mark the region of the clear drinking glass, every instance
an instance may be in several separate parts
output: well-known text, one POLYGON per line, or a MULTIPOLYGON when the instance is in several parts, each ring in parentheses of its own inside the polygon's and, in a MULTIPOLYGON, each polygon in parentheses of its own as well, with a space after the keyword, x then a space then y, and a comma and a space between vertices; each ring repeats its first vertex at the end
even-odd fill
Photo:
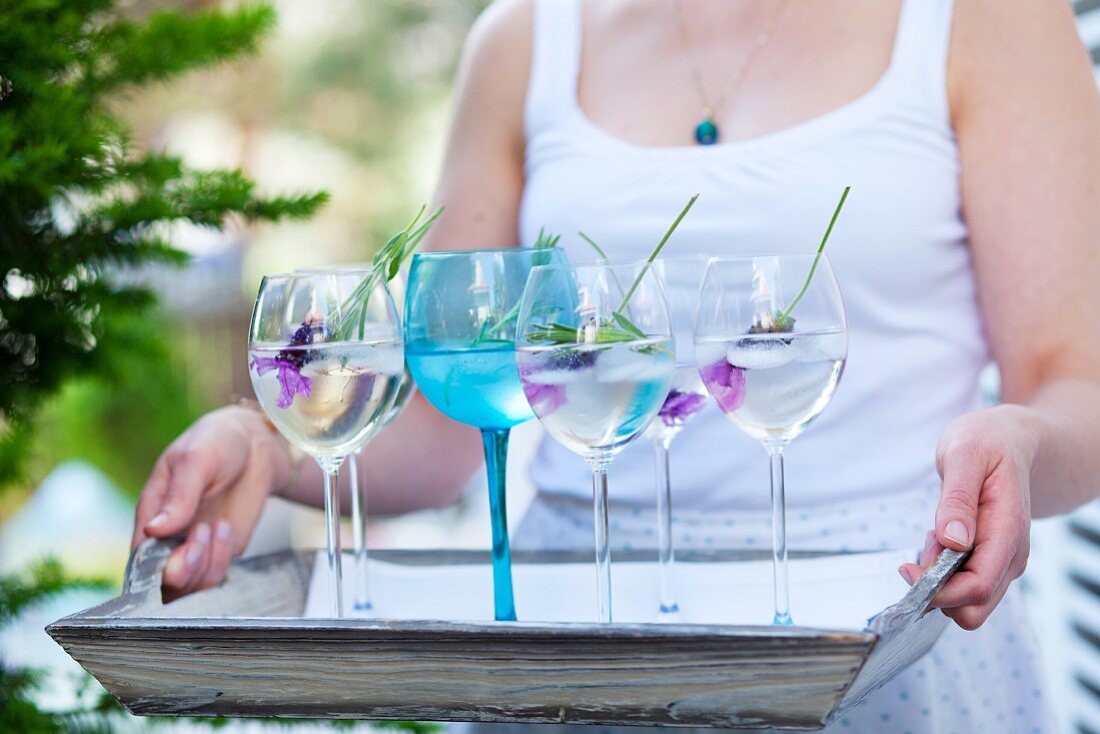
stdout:
POLYGON ((775 624, 791 624, 787 563, 783 451, 825 408, 838 385, 847 356, 847 325, 839 288, 826 255, 818 254, 712 260, 704 278, 695 330, 696 358, 701 379, 717 405, 734 425, 761 442, 769 455, 771 472, 775 624))
POLYGON ((510 428, 533 417, 523 393, 516 366, 515 339, 520 297, 532 267, 545 263, 565 261, 558 249, 509 248, 419 253, 413 256, 406 296, 405 315, 406 360, 419 390, 436 408, 454 420, 480 428, 483 437, 490 503, 495 620, 516 620, 506 513, 506 458, 510 428))
MULTIPOLYGON (((365 479, 359 475, 357 457, 361 450, 357 448, 347 465, 347 477, 351 508, 353 546, 354 590, 353 606, 358 611, 369 611, 373 609, 369 577, 369 552, 367 539, 368 517, 368 494, 365 479)), ((401 413, 415 393, 415 385, 406 364, 403 368, 392 406, 382 421, 379 430, 383 428, 401 413)), ((401 315, 403 310, 405 290, 405 274, 400 272, 388 282, 387 286, 401 315)))
POLYGON ((250 324, 249 345, 250 376, 258 401, 281 434, 317 461, 325 477, 326 538, 332 615, 342 616, 340 521, 337 472, 344 459, 370 439, 390 411, 403 373, 403 346, 397 310, 383 283, 370 270, 352 271, 340 270, 265 276, 261 283, 250 324))
MULTIPOLYGON (((350 459, 343 464, 341 474, 346 476, 351 506, 353 578, 353 608, 358 611, 371 611, 373 607, 370 590, 369 571, 369 551, 367 539, 368 515, 368 501, 366 483, 359 475, 357 458, 363 447, 359 447, 353 451, 350 459)), ((403 410, 415 392, 415 386, 411 376, 405 366, 394 398, 393 405, 376 430, 381 430, 403 410)), ((403 309, 406 277, 403 269, 389 280, 386 286, 400 315, 403 309)), ((300 268, 297 273, 323 273, 330 272, 344 273, 373 270, 372 264, 361 263, 347 265, 300 268)))
POLYGON ((607 506, 607 470, 616 454, 643 432, 660 409, 668 393, 676 364, 668 304, 656 270, 644 262, 625 265, 604 264, 574 268, 562 263, 532 269, 522 302, 516 339, 519 374, 527 401, 550 436, 584 458, 592 469, 597 577, 597 609, 600 622, 611 622, 612 615, 607 506))
POLYGON ((674 581, 674 553, 671 522, 670 448, 673 441, 687 423, 691 421, 706 404, 707 394, 699 376, 694 354, 693 323, 697 309, 700 289, 709 258, 703 255, 677 255, 657 259, 654 264, 668 297, 676 357, 676 366, 671 388, 656 418, 650 424, 646 432, 654 447, 657 508, 658 569, 659 606, 658 619, 673 621, 679 613, 674 581))

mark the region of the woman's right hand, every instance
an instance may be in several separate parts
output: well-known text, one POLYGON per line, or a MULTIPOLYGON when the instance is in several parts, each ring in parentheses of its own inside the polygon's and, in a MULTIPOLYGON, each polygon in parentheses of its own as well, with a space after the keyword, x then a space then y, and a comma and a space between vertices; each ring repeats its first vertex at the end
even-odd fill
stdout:
POLYGON ((186 541, 172 553, 163 572, 163 591, 166 601, 222 582, 231 558, 243 552, 269 493, 286 486, 293 472, 293 462, 286 441, 278 435, 259 411, 231 405, 202 416, 161 454, 138 500, 132 547, 149 538, 164 538, 186 533, 186 541))

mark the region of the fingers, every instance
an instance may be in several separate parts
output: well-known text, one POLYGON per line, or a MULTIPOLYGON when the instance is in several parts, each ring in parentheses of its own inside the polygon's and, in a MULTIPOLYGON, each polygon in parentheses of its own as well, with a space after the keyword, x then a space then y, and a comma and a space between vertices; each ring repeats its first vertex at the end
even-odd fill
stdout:
POLYGON ((988 618, 1006 594, 1012 579, 1006 576, 987 602, 982 604, 953 608, 941 609, 944 614, 955 621, 960 627, 966 630, 974 630, 981 626, 988 618))
POLYGON ((222 519, 215 523, 213 537, 208 553, 209 562, 204 574, 197 584, 196 589, 204 589, 218 585, 225 577, 227 569, 233 555, 233 529, 229 521, 222 519))
MULTIPOLYGON (((983 624, 1003 597, 1012 581, 1021 575, 1026 565, 1029 547, 1026 521, 1021 522, 1019 510, 1012 502, 992 502, 984 504, 978 535, 974 550, 965 567, 954 575, 932 601, 932 606, 940 608, 962 628, 972 630, 983 624)), ((898 570, 911 585, 942 548, 935 538, 925 545, 920 564, 906 564, 898 570)))
POLYGON ((162 575, 162 585, 165 599, 170 600, 186 594, 198 588, 198 583, 204 578, 209 562, 208 550, 212 537, 210 525, 205 522, 199 522, 191 530, 183 544, 171 554, 162 575))
POLYGON ((907 583, 912 585, 917 579, 936 559, 943 548, 936 538, 935 531, 928 531, 925 538, 925 543, 917 563, 906 563, 899 568, 899 572, 907 583))
POLYGON ((194 519, 199 503, 214 478, 216 471, 216 459, 205 452, 180 449, 166 454, 165 461, 168 474, 162 500, 156 514, 145 523, 143 529, 145 534, 152 537, 167 537, 182 532, 194 519))
POLYGON ((171 554, 162 577, 163 594, 166 602, 203 589, 215 586, 223 581, 234 552, 234 533, 230 521, 222 519, 213 524, 203 521, 196 524, 183 545, 171 554))
POLYGON ((918 563, 923 570, 934 562, 944 548, 937 538, 935 531, 929 531, 926 535, 925 544, 920 554, 918 563))
POLYGON ((168 483, 169 474, 166 462, 163 455, 157 461, 151 474, 143 488, 137 503, 131 549, 135 548, 140 543, 148 537, 145 531, 145 526, 160 509, 168 483))
POLYGON ((942 546, 960 551, 970 549, 975 539, 980 495, 988 473, 988 467, 980 449, 973 442, 957 441, 947 446, 940 455, 940 471, 943 479, 940 500, 937 508, 935 525, 937 539, 942 546))

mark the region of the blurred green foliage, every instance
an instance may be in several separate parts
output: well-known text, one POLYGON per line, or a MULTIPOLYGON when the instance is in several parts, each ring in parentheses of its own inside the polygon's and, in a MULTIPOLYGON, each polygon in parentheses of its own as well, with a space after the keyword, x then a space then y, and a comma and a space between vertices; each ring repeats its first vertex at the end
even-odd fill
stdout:
POLYGON ((178 319, 156 309, 140 325, 148 332, 146 358, 121 362, 108 376, 83 377, 68 381, 56 395, 46 402, 38 416, 36 438, 28 449, 29 474, 41 476, 62 461, 76 459, 95 466, 126 492, 136 497, 159 453, 201 414, 215 407, 212 397, 191 389, 185 375, 186 368, 177 350, 164 344, 160 336, 180 329, 178 319))
POLYGON ((198 171, 186 167, 180 159, 157 152, 134 153, 127 128, 110 109, 110 99, 140 84, 168 79, 186 70, 252 53, 275 20, 270 7, 251 6, 230 12, 158 12, 142 20, 119 17, 115 0, 5 0, 0 6, 0 73, 4 78, 0 110, 0 462, 0 490, 21 478, 32 419, 44 400, 73 378, 99 376, 121 385, 128 367, 143 360, 156 369, 155 336, 142 321, 155 300, 151 291, 122 277, 126 271, 150 263, 183 264, 187 257, 169 242, 167 225, 182 221, 215 228, 241 220, 254 221, 309 217, 325 200, 321 194, 269 198, 256 194, 253 183, 237 170, 198 171))
MULTIPOLYGON (((109 722, 96 712, 82 709, 78 711, 42 711, 35 703, 35 693, 44 682, 45 675, 41 671, 24 668, 13 668, 0 664, 0 731, 27 734, 51 734, 65 732, 111 732, 109 722)), ((73 578, 67 575, 56 561, 46 560, 34 565, 24 573, 0 577, 0 629, 11 622, 20 612, 66 591, 77 589, 107 589, 109 585, 101 581, 73 578)))

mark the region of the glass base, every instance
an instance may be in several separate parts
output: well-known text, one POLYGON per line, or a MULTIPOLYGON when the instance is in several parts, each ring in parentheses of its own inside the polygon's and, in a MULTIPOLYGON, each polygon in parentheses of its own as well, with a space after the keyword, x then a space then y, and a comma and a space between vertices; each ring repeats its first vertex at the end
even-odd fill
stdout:
POLYGON ((663 605, 661 606, 657 615, 656 620, 659 623, 676 623, 681 621, 679 606, 674 604, 671 607, 663 605))

